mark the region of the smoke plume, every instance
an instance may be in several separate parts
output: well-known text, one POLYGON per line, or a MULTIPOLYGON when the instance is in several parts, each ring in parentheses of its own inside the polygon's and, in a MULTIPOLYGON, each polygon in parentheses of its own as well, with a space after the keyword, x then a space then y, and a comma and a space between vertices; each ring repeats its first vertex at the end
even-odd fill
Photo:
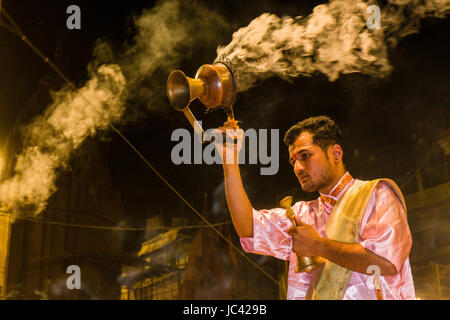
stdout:
POLYGON ((13 215, 24 214, 32 214, 36 215, 46 208, 47 200, 56 190, 55 182, 58 170, 67 167, 70 157, 87 137, 95 135, 96 131, 104 129, 112 122, 118 120, 124 112, 123 97, 126 81, 118 65, 102 65, 96 72, 91 74, 91 79, 80 89, 73 91, 69 87, 53 93, 53 102, 47 109, 44 114, 35 119, 33 123, 24 129, 24 142, 25 146, 17 157, 13 176, 0 184, 0 201, 13 211, 13 215))
POLYGON ((419 31, 420 20, 427 17, 443 18, 450 10, 450 0, 390 0, 387 6, 381 10, 381 29, 371 29, 367 28, 367 22, 372 13, 366 11, 369 6, 378 3, 374 1, 350 0, 333 0, 326 4, 317 5, 308 17, 279 17, 273 14, 265 13, 255 19, 246 27, 240 29, 233 34, 232 40, 226 47, 218 46, 217 55, 229 59, 233 67, 238 89, 242 92, 252 87, 258 81, 273 76, 278 76, 286 80, 300 76, 310 76, 316 73, 321 73, 327 76, 330 81, 335 81, 342 74, 358 72, 378 78, 382 78, 389 74, 392 68, 388 59, 388 49, 394 47, 400 38, 419 31))

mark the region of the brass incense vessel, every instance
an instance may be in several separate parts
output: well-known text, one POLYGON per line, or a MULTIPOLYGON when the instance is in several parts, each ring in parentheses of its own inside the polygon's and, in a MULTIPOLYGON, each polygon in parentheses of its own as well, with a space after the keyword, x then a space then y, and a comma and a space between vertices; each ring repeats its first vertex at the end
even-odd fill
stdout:
POLYGON ((206 64, 201 66, 198 70, 194 78, 187 77, 182 71, 178 70, 172 71, 167 82, 167 94, 173 108, 184 113, 196 133, 202 138, 202 142, 204 142, 204 131, 199 125, 195 117, 189 108, 190 103, 197 98, 206 108, 205 113, 221 107, 225 112, 227 116, 227 120, 224 124, 224 128, 231 129, 238 129, 238 124, 234 117, 233 106, 236 95, 236 85, 231 66, 224 61, 220 61, 213 64, 206 64))

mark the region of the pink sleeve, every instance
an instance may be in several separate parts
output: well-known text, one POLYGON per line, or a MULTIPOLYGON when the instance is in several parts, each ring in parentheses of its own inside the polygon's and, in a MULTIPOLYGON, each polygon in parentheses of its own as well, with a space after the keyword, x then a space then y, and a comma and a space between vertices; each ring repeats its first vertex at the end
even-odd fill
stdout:
POLYGON ((251 253, 274 256, 279 259, 288 260, 291 254, 292 242, 291 236, 286 232, 293 226, 287 217, 284 209, 258 210, 253 209, 253 238, 240 238, 241 244, 244 250, 251 253))
POLYGON ((392 263, 399 272, 408 256, 412 245, 412 239, 405 211, 400 201, 387 183, 381 181, 377 186, 369 202, 368 208, 362 223, 362 230, 360 235, 361 243, 365 248, 386 259, 392 263))

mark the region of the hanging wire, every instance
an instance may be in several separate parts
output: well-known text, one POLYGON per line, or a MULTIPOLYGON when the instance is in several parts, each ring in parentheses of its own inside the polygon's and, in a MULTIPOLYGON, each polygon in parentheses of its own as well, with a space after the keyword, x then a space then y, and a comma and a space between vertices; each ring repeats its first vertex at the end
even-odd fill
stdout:
MULTIPOLYGON (((19 33, 14 30, 14 28, 5 23, 1 20, 0 21, 0 26, 4 28, 10 32, 17 36, 19 36, 19 33)), ((1 13, 1 9, 0 11, 1 13)))
MULTIPOLYGON (((210 226, 206 224, 194 225, 188 225, 172 227, 163 227, 165 226, 157 227, 124 227, 106 226, 96 225, 76 224, 50 220, 37 218, 25 217, 17 217, 14 219, 25 221, 48 224, 65 226, 72 227, 92 229, 97 229, 119 231, 139 231, 162 230, 178 230, 193 229, 209 227, 210 226)), ((232 222, 228 221, 212 224, 214 226, 219 226, 229 224, 232 222)), ((11 212, 3 211, 0 210, 0 215, 6 216, 11 214, 11 212)))
MULTIPOLYGON (((269 279, 278 284, 278 281, 272 276, 264 270, 248 257, 213 225, 196 210, 152 165, 146 158, 113 124, 109 123, 109 127, 121 137, 125 142, 164 183, 189 207, 211 228, 237 252, 241 255, 250 263, 268 277, 269 279)), ((14 28, 18 36, 40 57, 70 86, 73 90, 77 89, 75 85, 61 72, 57 66, 34 45, 25 35, 9 14, 8 14, 4 8, 0 8, 11 24, 14 28)), ((101 112, 95 108, 85 96, 79 91, 80 96, 85 100, 87 104, 91 107, 104 119, 105 119, 101 112)), ((5 26, 2 23, 0 26, 5 26)))

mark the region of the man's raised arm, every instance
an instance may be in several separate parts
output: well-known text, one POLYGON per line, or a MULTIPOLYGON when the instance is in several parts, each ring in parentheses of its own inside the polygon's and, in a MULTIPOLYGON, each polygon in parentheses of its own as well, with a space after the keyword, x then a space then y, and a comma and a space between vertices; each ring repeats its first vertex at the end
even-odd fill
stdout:
POLYGON ((244 188, 241 177, 238 161, 238 156, 242 146, 243 138, 243 132, 240 128, 239 130, 227 130, 228 136, 233 135, 237 136, 237 144, 228 143, 228 144, 215 143, 217 149, 222 158, 224 175, 225 192, 228 206, 234 227, 240 237, 253 237, 253 209, 244 188))

